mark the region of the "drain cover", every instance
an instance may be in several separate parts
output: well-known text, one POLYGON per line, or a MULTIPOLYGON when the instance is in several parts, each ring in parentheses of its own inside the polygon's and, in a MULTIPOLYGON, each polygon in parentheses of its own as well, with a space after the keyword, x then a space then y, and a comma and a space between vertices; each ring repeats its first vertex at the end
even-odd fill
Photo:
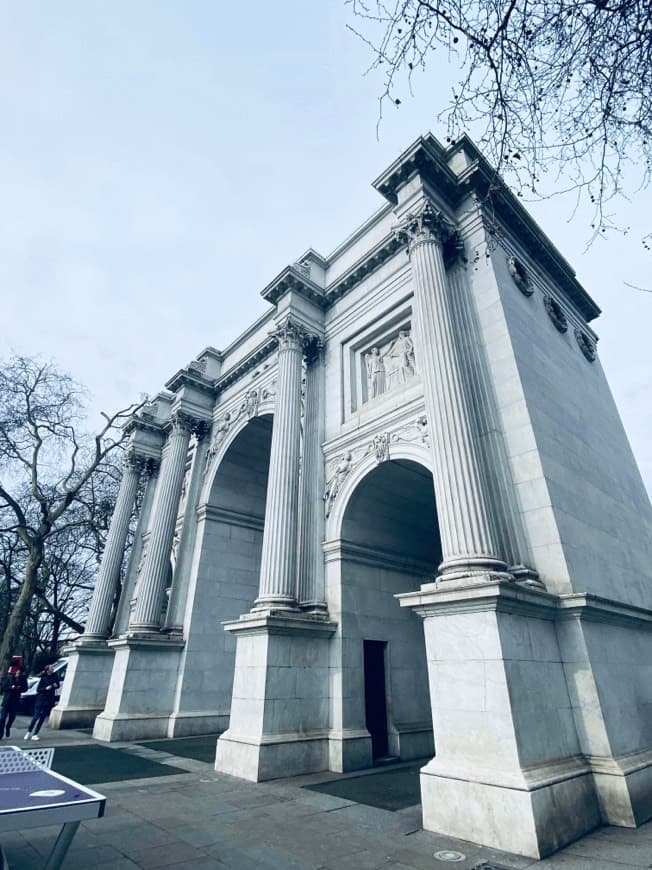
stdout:
POLYGON ((464 861, 466 856, 460 852, 452 850, 442 850, 434 853, 434 858, 443 862, 459 862, 464 861))

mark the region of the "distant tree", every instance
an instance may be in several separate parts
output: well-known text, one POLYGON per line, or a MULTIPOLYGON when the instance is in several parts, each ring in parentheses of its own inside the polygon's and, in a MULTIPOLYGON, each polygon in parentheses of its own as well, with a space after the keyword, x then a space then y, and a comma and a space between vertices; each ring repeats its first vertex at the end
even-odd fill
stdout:
MULTIPOLYGON (((374 50, 373 68, 384 70, 384 88, 380 100, 400 105, 404 90, 410 88, 414 71, 425 69, 434 52, 443 53, 449 64, 459 64, 459 77, 450 99, 438 94, 437 116, 447 124, 449 143, 470 127, 487 158, 516 188, 518 195, 541 195, 543 174, 564 177, 564 186, 588 197, 595 208, 592 228, 595 236, 616 225, 606 209, 609 200, 622 193, 625 164, 635 167, 641 187, 649 184, 652 168, 652 6, 648 0, 410 0, 348 0, 361 25, 350 28, 374 50)), ((643 238, 644 247, 650 249, 650 233, 643 238)))
POLYGON ((139 406, 135 404, 110 416, 102 414, 105 422, 94 437, 83 432, 85 390, 68 375, 59 371, 53 363, 44 363, 34 358, 15 356, 0 365, 0 573, 0 614, 5 626, 0 648, 0 669, 5 669, 26 627, 36 638, 37 647, 44 634, 37 626, 46 617, 53 645, 58 641, 62 625, 74 631, 84 630, 78 618, 88 595, 108 524, 117 485, 117 457, 125 436, 122 425, 139 406))

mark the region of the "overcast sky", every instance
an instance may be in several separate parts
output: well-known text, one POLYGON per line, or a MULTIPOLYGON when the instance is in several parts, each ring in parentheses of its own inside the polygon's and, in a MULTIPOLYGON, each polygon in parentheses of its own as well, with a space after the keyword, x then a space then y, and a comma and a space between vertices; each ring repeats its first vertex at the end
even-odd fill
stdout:
MULTIPOLYGON (((53 358, 92 390, 94 410, 120 408, 145 392, 151 394, 206 345, 224 347, 266 308, 259 291, 285 266, 310 246, 326 255, 383 202, 369 183, 419 135, 429 130, 442 137, 435 116, 448 97, 449 68, 434 66, 417 80, 414 100, 405 93, 401 108, 387 110, 377 138, 379 76, 363 74, 371 59, 367 49, 345 28, 352 15, 342 0, 291 0, 229 4, 207 0, 29 3, 1 1, 0 11, 0 356, 14 350, 53 358)), ((571 222, 572 199, 529 206, 532 213, 577 272, 580 281, 604 311, 593 325, 600 337, 599 352, 648 489, 652 491, 652 457, 649 343, 652 295, 625 287, 625 283, 652 287, 652 259, 638 239, 651 226, 652 196, 639 192, 621 211, 633 232, 587 248, 589 216, 580 210, 571 222)))

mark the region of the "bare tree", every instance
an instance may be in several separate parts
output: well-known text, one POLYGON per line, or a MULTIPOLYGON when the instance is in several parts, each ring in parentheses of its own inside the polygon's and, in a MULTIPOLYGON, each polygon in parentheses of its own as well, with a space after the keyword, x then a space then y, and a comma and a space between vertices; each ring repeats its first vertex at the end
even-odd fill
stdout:
MULTIPOLYGON (((82 626, 55 601, 50 600, 53 576, 70 568, 72 560, 66 558, 66 543, 74 548, 76 561, 80 561, 79 536, 73 532, 84 526, 86 535, 98 536, 98 504, 94 496, 102 474, 111 474, 111 455, 123 444, 124 432, 121 426, 139 406, 133 405, 110 416, 103 414, 103 424, 97 435, 89 436, 83 430, 85 392, 68 374, 58 371, 54 364, 27 357, 14 356, 0 366, 0 534, 4 543, 2 550, 13 556, 5 568, 9 605, 8 616, 0 648, 0 669, 5 669, 18 641, 35 599, 40 603, 37 612, 44 610, 75 629, 82 626)), ((85 572, 86 581, 90 583, 90 574, 85 572)))
MULTIPOLYGON (((437 51, 450 64, 458 63, 459 73, 452 95, 437 107, 439 119, 447 125, 449 143, 469 128, 495 169, 514 185, 519 195, 542 195, 544 174, 565 178, 564 187, 588 197, 594 206, 593 235, 604 233, 616 224, 607 211, 607 202, 624 191, 624 171, 627 163, 638 173, 636 185, 648 186, 652 168, 652 9, 649 0, 389 0, 348 0, 360 25, 351 28, 375 52, 371 67, 385 70, 381 106, 388 101, 400 106, 403 91, 410 89, 414 72, 424 69, 437 51)), ((650 249, 650 233, 643 238, 644 247, 650 249)))

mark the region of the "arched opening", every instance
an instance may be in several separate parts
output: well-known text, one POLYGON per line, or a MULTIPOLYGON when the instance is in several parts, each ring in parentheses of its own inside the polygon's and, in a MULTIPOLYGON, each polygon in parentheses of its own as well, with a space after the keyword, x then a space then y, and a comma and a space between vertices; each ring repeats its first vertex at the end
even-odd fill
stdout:
POLYGON ((235 639, 223 629, 223 622, 232 620, 249 611, 258 593, 258 589, 273 417, 263 414, 250 421, 227 448, 215 475, 207 502, 199 507, 193 583, 189 591, 192 613, 186 623, 185 665, 178 706, 185 716, 197 710, 197 716, 219 730, 228 727, 235 658, 235 639))
POLYGON ((441 546, 438 528, 432 476, 429 470, 413 460, 400 459, 385 462, 375 467, 359 483, 349 499, 342 521, 340 547, 339 595, 332 595, 329 603, 340 626, 342 673, 341 725, 344 734, 370 734, 365 743, 358 738, 356 751, 341 763, 345 770, 362 765, 364 760, 376 762, 387 756, 405 759, 429 756, 433 751, 432 725, 422 621, 409 609, 399 607, 396 594, 418 590, 421 584, 434 576, 441 558, 441 546))

